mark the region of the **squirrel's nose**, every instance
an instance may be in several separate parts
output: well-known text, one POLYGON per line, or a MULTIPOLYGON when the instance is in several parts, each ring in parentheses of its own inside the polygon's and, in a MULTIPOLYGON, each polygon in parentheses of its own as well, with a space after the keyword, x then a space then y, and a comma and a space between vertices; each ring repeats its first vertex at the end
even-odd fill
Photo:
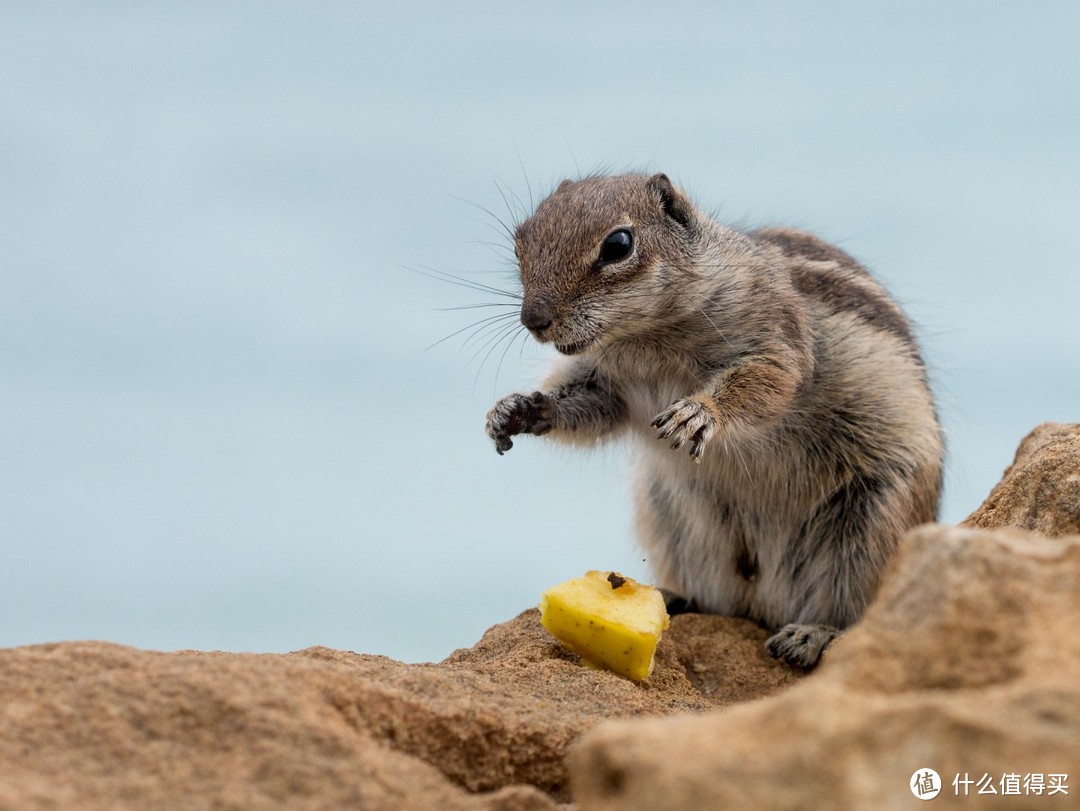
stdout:
POLYGON ((543 299, 526 299, 522 306, 521 313, 521 323, 533 333, 538 336, 545 332, 552 326, 554 314, 551 305, 543 299))

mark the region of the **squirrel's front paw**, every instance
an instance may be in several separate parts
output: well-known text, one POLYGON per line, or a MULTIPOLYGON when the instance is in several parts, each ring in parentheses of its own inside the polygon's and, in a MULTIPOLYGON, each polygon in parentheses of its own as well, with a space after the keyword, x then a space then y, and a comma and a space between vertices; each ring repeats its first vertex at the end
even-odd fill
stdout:
POLYGON ((486 422, 486 432, 495 444, 497 452, 501 455, 513 446, 512 436, 524 433, 529 433, 538 435, 550 431, 554 424, 555 408, 555 400, 538 391, 530 395, 520 394, 512 394, 503 398, 488 412, 486 422))
POLYGON ((715 434, 717 430, 716 418, 710 409, 702 402, 694 398, 683 398, 674 403, 651 422, 652 427, 657 428, 657 439, 670 439, 672 448, 677 449, 690 442, 690 457, 699 462, 705 446, 715 434))

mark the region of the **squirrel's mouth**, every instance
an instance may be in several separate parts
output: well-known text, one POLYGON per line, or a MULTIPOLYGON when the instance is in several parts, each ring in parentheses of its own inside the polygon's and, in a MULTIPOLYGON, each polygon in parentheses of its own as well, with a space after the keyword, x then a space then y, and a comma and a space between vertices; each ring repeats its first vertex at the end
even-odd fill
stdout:
POLYGON ((588 340, 569 343, 565 343, 555 342, 555 347, 561 354, 568 355, 573 355, 578 354, 588 348, 593 342, 588 340))

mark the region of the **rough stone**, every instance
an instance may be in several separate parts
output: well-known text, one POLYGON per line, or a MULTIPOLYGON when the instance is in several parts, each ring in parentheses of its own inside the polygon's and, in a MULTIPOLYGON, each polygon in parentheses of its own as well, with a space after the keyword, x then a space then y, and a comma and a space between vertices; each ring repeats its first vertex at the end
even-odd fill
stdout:
POLYGON ((1080 424, 1045 423, 1034 430, 1022 441, 1013 463, 982 505, 962 523, 983 528, 1011 527, 1039 532, 1051 536, 1080 534, 1080 424))
POLYGON ((583 666, 543 630, 533 609, 491 629, 474 648, 458 651, 441 664, 410 665, 383 658, 313 647, 287 656, 189 652, 160 653, 95 642, 55 644, 0 650, 0 808, 143 809, 147 808, 302 809, 353 807, 368 809, 487 809, 501 811, 553 809, 568 801, 564 750, 580 733, 604 718, 696 712, 767 694, 794 680, 794 675, 761 653, 765 632, 748 623, 716 617, 677 617, 661 644, 654 676, 642 686, 583 666))

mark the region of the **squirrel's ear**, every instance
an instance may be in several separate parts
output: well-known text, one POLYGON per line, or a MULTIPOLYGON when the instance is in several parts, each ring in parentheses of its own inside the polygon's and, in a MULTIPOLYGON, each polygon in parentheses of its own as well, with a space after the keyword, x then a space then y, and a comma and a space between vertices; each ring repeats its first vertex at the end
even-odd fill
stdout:
POLYGON ((560 182, 556 190, 557 191, 562 191, 569 186, 572 185, 573 181, 569 179, 565 179, 560 182))
POLYGON ((680 191, 676 189, 666 174, 658 173, 648 179, 646 185, 654 194, 658 196, 661 207, 670 218, 684 227, 690 227, 692 220, 692 204, 680 191))

